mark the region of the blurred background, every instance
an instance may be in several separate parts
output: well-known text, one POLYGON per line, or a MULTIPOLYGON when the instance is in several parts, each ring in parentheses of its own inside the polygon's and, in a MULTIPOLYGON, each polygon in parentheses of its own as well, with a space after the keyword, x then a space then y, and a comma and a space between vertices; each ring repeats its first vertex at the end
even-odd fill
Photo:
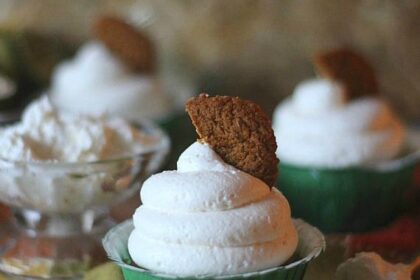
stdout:
MULTIPOLYGON (((341 1, 319 0, 286 0, 282 1, 266 0, 255 1, 251 0, 217 0, 205 1, 183 0, 79 0, 67 1, 45 0, 35 1, 13 0, 1 0, 0 5, 0 24, 2 33, 27 32, 43 38, 35 40, 44 47, 28 50, 29 55, 20 58, 32 67, 30 73, 19 74, 28 77, 39 87, 47 86, 51 69, 55 63, 63 57, 71 55, 78 45, 89 37, 90 27, 97 16, 105 14, 118 15, 144 29, 154 40, 158 49, 160 70, 180 73, 195 83, 198 92, 205 91, 214 94, 237 95, 259 101, 270 114, 277 103, 285 96, 290 95, 297 82, 314 76, 311 60, 314 53, 327 48, 344 45, 352 46, 368 57, 377 71, 384 96, 401 116, 412 122, 419 122, 420 116, 420 1, 414 0, 395 1, 387 0, 351 0, 341 1)), ((20 69, 6 69, 10 59, 4 52, 4 36, 0 45, 0 67, 16 75, 20 69)))
MULTIPOLYGON (((316 76, 311 60, 317 52, 348 45, 367 57, 375 68, 381 88, 382 95, 408 124, 420 125, 420 0, 257 0, 210 0, 206 1, 188 0, 25 0, 0 0, 0 77, 5 76, 17 84, 17 98, 2 98, 2 91, 8 85, 0 79, 0 119, 15 120, 15 116, 1 115, 10 108, 21 108, 32 99, 50 87, 51 75, 57 63, 73 56, 82 44, 92 39, 91 25, 102 15, 116 15, 131 23, 149 35, 157 49, 159 72, 187 80, 194 90, 190 94, 205 92, 212 94, 233 95, 257 101, 271 115, 278 103, 293 92, 294 87, 301 81, 316 76)), ((173 121, 163 126, 171 137, 172 145, 172 155, 164 169, 174 168, 177 157, 196 137, 188 119, 184 113, 187 124, 173 121)), ((116 207, 113 214, 119 221, 131 216, 138 203, 136 199, 124 209, 116 207)), ((417 195, 409 194, 406 205, 418 207, 420 178, 418 174, 414 181, 417 195)), ((313 279, 330 279, 325 275, 332 274, 321 261, 321 265, 313 269, 322 277, 313 279)), ((342 251, 332 252, 332 259, 338 263, 343 255, 342 251)), ((0 222, 7 220, 9 213, 0 207, 0 222)), ((174 95, 180 94, 178 88, 172 90, 174 95)), ((182 111, 183 97, 178 109, 182 111)))

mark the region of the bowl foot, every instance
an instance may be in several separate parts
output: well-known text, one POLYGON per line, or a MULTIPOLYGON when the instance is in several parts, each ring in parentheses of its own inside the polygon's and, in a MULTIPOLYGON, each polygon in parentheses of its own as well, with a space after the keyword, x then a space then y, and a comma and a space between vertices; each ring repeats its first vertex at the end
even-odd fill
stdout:
POLYGON ((101 245, 101 240, 104 234, 114 223, 105 212, 101 214, 87 212, 80 215, 72 214, 61 215, 63 214, 45 215, 33 210, 21 209, 14 209, 14 215, 15 219, 0 229, 0 271, 13 279, 81 279, 85 271, 98 264, 107 260, 101 245))

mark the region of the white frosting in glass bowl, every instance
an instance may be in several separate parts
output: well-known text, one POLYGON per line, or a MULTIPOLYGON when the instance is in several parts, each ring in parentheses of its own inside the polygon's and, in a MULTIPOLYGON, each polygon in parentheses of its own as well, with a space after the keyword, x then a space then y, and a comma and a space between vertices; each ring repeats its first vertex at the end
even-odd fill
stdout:
POLYGON ((89 162, 122 157, 142 152, 153 146, 154 139, 148 137, 122 119, 116 118, 109 119, 104 116, 91 116, 65 113, 61 112, 54 107, 45 95, 29 105, 24 111, 21 122, 0 129, 0 157, 9 161, 32 162, 89 162))
POLYGON ((99 209, 119 202, 139 189, 138 179, 156 170, 161 163, 169 148, 169 140, 161 130, 151 125, 141 124, 135 127, 121 119, 68 114, 61 112, 52 106, 45 96, 28 106, 23 115, 22 122, 0 129, 0 187, 0 201, 12 206, 37 210, 43 213, 82 213, 88 209, 99 209))

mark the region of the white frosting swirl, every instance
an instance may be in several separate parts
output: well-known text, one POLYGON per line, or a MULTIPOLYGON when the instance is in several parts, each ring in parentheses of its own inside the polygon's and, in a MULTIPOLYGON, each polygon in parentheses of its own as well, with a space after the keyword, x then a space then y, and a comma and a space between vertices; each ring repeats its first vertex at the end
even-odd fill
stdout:
POLYGON ((61 108, 72 112, 88 114, 101 114, 106 113, 110 115, 121 117, 130 120, 137 120, 143 118, 151 118, 155 119, 166 115, 173 109, 169 98, 165 93, 162 85, 156 77, 134 74, 99 42, 89 42, 81 48, 74 59, 60 64, 56 69, 52 78, 51 97, 55 104, 61 108))
POLYGON ((280 159, 286 162, 299 165, 322 167, 345 167, 369 163, 379 162, 393 158, 401 151, 405 136, 404 127, 385 102, 379 99, 368 97, 345 103, 343 92, 339 85, 330 81, 318 79, 304 82, 297 87, 292 97, 278 106, 274 114, 273 126, 278 144, 277 153, 280 159))
POLYGON ((216 275, 227 275, 255 271, 280 265, 290 258, 297 246, 297 234, 291 219, 289 204, 279 191, 270 188, 260 180, 225 163, 221 159, 209 146, 197 142, 190 146, 179 158, 177 171, 167 171, 153 176, 146 181, 141 189, 142 206, 138 208, 134 216, 135 229, 130 236, 128 246, 130 254, 136 264, 149 270, 179 276, 216 275))

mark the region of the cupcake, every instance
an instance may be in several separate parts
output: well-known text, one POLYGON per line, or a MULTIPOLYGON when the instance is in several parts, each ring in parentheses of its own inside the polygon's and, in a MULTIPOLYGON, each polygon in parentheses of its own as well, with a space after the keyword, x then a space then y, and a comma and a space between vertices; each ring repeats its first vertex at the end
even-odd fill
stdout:
POLYGON ((282 175, 279 180, 279 187, 291 203, 293 215, 305 219, 326 231, 363 231, 383 225, 396 216, 399 212, 404 191, 410 184, 415 165, 419 157, 414 153, 416 149, 408 145, 406 127, 381 96, 373 70, 364 58, 348 49, 341 49, 316 55, 315 66, 322 77, 299 83, 292 96, 280 104, 275 110, 273 124, 278 143, 277 154, 281 162, 282 175), (303 193, 307 199, 302 200, 303 193))
POLYGON ((272 277, 279 279, 302 279, 307 264, 321 253, 325 245, 323 238, 319 231, 302 221, 292 221, 289 204, 280 191, 272 187, 275 183, 277 174, 276 143, 269 119, 255 103, 231 97, 210 97, 204 94, 187 102, 187 110, 199 135, 199 140, 186 149, 178 159, 177 170, 167 171, 154 175, 145 181, 141 190, 142 205, 136 210, 132 221, 126 222, 110 231, 104 240, 105 249, 110 257, 122 266, 125 279, 146 279, 189 278, 226 279, 272 277))
POLYGON ((50 92, 51 99, 57 106, 71 112, 90 114, 99 114, 104 113, 124 118, 131 121, 145 118, 154 119, 165 116, 172 110, 172 102, 164 90, 162 83, 156 74, 156 58, 155 49, 148 37, 123 21, 115 18, 103 17, 97 20, 93 27, 94 38, 81 46, 73 59, 63 62, 56 67, 52 77, 50 92))
POLYGON ((173 74, 169 75, 158 71, 156 49, 148 36, 120 19, 111 17, 100 17, 93 26, 93 38, 82 46, 73 59, 62 63, 57 66, 52 77, 51 87, 49 93, 54 104, 66 111, 89 114, 98 114, 105 113, 132 121, 137 121, 143 119, 150 119, 158 122, 170 134, 175 150, 184 149, 193 139, 186 114, 180 110, 179 103, 184 103, 185 99, 192 95, 190 85, 173 74))

